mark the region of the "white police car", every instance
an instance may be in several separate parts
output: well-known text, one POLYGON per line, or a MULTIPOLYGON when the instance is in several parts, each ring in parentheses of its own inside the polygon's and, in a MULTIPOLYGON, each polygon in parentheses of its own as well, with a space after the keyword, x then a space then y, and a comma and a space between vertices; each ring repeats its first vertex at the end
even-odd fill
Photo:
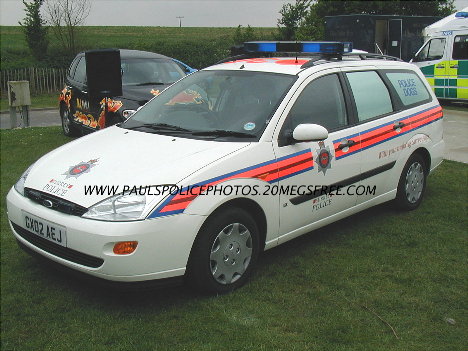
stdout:
POLYGON ((393 58, 368 54, 346 54, 350 47, 342 43, 298 43, 250 42, 245 44, 247 54, 189 75, 165 90, 124 123, 73 141, 42 157, 24 173, 7 197, 8 215, 13 232, 20 245, 53 261, 91 275, 113 281, 130 282, 182 277, 199 289, 215 292, 227 292, 242 285, 251 273, 260 252, 374 205, 394 199, 404 209, 414 209, 421 203, 426 184, 426 176, 442 162, 444 143, 442 136, 442 109, 418 68, 393 58), (300 51, 299 57, 279 57, 278 51, 300 51))

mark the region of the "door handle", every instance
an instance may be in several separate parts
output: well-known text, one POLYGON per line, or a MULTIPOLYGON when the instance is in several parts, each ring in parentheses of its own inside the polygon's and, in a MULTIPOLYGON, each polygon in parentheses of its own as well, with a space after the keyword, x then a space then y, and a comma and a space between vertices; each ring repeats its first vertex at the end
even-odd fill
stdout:
POLYGON ((450 68, 454 68, 458 69, 459 67, 459 65, 457 64, 450 66, 450 68))
POLYGON ((341 143, 338 147, 339 150, 341 150, 347 147, 351 147, 357 143, 353 140, 347 140, 345 139, 341 141, 341 143))
POLYGON ((443 65, 437 65, 436 68, 445 68, 445 66, 443 65))
POLYGON ((393 127, 394 130, 400 129, 404 127, 405 126, 407 125, 403 122, 397 122, 399 123, 395 123, 393 127))

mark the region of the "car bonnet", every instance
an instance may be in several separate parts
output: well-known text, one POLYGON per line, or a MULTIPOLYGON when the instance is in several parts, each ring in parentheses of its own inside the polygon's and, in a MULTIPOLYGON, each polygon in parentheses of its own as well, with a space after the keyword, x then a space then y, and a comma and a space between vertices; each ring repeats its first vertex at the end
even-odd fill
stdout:
MULTIPOLYGON (((130 188, 168 184, 177 184, 190 175, 213 162, 248 145, 246 142, 219 142, 207 140, 198 140, 166 135, 153 134, 119 128, 114 126, 78 139, 63 146, 53 151, 39 159, 30 171, 25 183, 25 187, 41 191, 75 203, 85 207, 89 207, 111 196, 107 190, 103 194, 89 193, 94 186, 108 189, 113 186, 118 188, 117 193, 123 191, 125 186, 130 188)), ((154 198, 151 202, 158 200, 154 198)))

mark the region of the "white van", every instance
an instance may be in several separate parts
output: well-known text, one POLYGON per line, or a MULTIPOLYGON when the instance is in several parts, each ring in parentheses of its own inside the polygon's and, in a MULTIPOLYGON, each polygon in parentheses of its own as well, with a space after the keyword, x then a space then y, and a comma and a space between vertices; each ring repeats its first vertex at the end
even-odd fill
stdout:
POLYGON ((468 102, 468 7, 461 11, 451 15, 427 27, 424 32, 427 39, 424 44, 411 61, 419 67, 426 77, 438 98, 443 99, 454 99, 468 102))

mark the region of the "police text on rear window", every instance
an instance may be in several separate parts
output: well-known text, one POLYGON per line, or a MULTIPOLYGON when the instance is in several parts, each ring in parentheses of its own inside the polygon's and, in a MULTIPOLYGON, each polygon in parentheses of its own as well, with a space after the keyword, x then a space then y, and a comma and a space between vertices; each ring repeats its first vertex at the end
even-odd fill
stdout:
POLYGON ((393 110, 392 104, 389 92, 379 75, 374 71, 368 71, 364 72, 352 72, 346 73, 346 75, 350 84, 356 105, 359 121, 363 121, 392 112, 393 110))
POLYGON ((430 95, 425 86, 419 77, 413 72, 407 71, 409 72, 391 72, 385 73, 391 83, 394 87, 404 106, 412 105, 418 103, 425 102, 429 99, 430 95))

